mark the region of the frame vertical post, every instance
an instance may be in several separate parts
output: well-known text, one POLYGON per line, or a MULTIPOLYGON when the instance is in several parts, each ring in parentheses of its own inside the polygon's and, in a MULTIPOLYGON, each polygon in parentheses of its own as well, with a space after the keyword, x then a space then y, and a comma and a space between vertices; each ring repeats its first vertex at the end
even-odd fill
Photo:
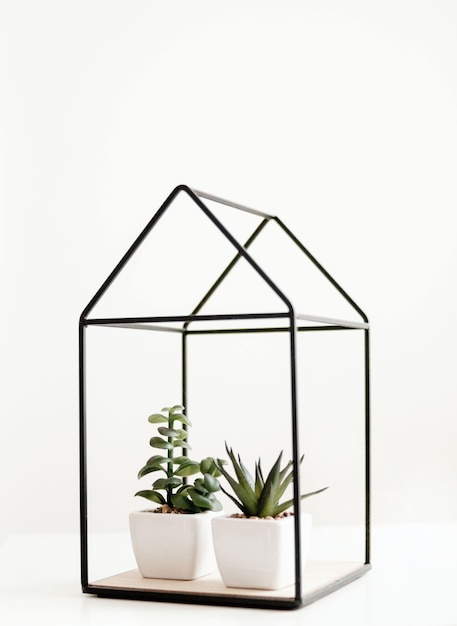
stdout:
POLYGON ((85 334, 86 328, 82 317, 79 324, 79 405, 80 409, 79 420, 80 454, 80 529, 81 541, 80 545, 81 557, 81 581, 83 589, 87 587, 88 583, 88 556, 87 533, 87 471, 86 448, 86 387, 85 334))
MULTIPOLYGON (((182 344, 181 357, 181 368, 182 366, 181 377, 182 386, 181 390, 182 406, 185 406, 186 415, 188 415, 187 396, 187 362, 188 334, 185 329, 182 334, 182 339, 181 346, 182 344)), ((183 455, 187 456, 188 452, 186 447, 183 450, 183 455)), ((183 429, 187 431, 187 425, 183 423, 183 429)), ((187 478, 184 478, 184 482, 187 483, 187 478)))
POLYGON ((365 348, 365 523, 366 527, 365 538, 365 563, 370 564, 370 546, 371 524, 371 497, 370 490, 371 486, 370 473, 370 388, 370 340, 369 329, 364 330, 365 348))
POLYGON ((298 421, 297 380, 297 333, 295 315, 291 308, 289 317, 290 325, 290 361, 291 383, 291 408, 292 430, 292 450, 294 474, 293 487, 294 511, 294 532, 295 554, 295 600, 297 604, 301 604, 302 600, 301 560, 301 524, 300 501, 299 452, 298 421))

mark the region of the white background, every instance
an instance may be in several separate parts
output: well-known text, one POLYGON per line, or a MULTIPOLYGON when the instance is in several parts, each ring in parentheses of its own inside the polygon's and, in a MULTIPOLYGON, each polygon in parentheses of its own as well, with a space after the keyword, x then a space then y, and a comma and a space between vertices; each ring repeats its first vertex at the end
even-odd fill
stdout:
POLYGON ((0 538, 15 532, 72 532, 78 530, 78 466, 77 325, 80 312, 170 191, 181 182, 281 216, 369 315, 373 330, 372 361, 374 522, 456 521, 456 315, 455 276, 457 261, 455 220, 457 148, 457 5, 452 1, 317 2, 256 0, 223 2, 205 1, 1 1, 0 6, 1 403, 0 482, 2 504, 0 538))

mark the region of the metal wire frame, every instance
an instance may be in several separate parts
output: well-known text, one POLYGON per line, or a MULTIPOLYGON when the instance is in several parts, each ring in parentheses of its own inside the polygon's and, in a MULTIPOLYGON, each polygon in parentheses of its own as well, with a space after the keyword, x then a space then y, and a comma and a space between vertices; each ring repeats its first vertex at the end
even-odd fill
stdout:
POLYGON ((365 313, 285 225, 279 218, 191 188, 185 185, 180 185, 174 189, 107 278, 82 312, 79 322, 80 477, 81 578, 83 592, 112 597, 234 606, 248 606, 258 608, 292 609, 306 605, 328 594, 358 578, 371 568, 370 561, 370 383, 369 322, 365 313), (100 326, 171 332, 179 332, 182 336, 182 404, 187 407, 187 338, 192 335, 234 333, 260 333, 289 332, 290 353, 292 449, 293 468, 299 466, 298 422, 297 407, 297 332, 340 330, 364 330, 365 450, 365 562, 358 570, 304 597, 302 593, 300 511, 300 481, 298 472, 294 475, 293 487, 295 538, 295 598, 242 597, 235 595, 202 594, 198 595, 179 592, 162 592, 98 587, 88 582, 87 481, 86 444, 86 398, 85 331, 87 326, 100 326), (89 314, 146 238, 178 194, 185 192, 235 247, 238 252, 189 315, 110 318, 88 318, 89 314), (346 321, 296 313, 292 304, 286 296, 249 254, 248 249, 270 220, 274 220, 359 315, 363 322, 346 321), (216 315, 203 315, 198 313, 242 257, 248 262, 285 304, 287 312, 216 315), (261 217, 262 221, 242 246, 203 202, 203 198, 261 217), (198 329, 189 328, 191 323, 204 321, 253 320, 271 320, 283 319, 284 326, 198 329), (318 323, 313 326, 299 325, 298 320, 318 323), (164 326, 176 322, 183 322, 182 327, 164 326))

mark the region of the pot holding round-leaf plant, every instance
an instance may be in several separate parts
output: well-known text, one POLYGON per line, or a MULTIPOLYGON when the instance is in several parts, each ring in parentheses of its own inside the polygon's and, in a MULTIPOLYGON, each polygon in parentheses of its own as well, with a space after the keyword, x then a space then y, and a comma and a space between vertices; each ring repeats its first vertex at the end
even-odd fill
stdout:
MULTIPOLYGON (((225 461, 217 459, 216 464, 218 469, 230 486, 232 494, 221 485, 222 490, 234 503, 241 512, 230 516, 222 516, 212 520, 213 539, 217 563, 224 584, 228 587, 263 589, 279 589, 293 584, 295 579, 295 563, 294 516, 290 509, 294 503, 293 499, 282 501, 284 494, 293 481, 294 475, 292 460, 281 469, 282 451, 265 479, 262 470, 260 460, 255 463, 255 473, 253 478, 241 460, 226 443, 226 449, 235 473, 233 477, 224 467, 225 461)), ((300 513, 301 522, 302 565, 306 560, 311 531, 311 513, 300 513)), ((300 496, 301 500, 322 492, 324 488, 300 496)))
POLYGON ((211 456, 199 462, 190 459, 185 453, 191 448, 187 441, 187 429, 191 424, 181 405, 163 408, 161 412, 150 415, 148 421, 157 426, 158 435, 152 437, 149 442, 151 447, 161 452, 150 457, 138 474, 139 479, 152 474, 159 475, 154 481, 151 488, 138 491, 135 495, 142 497, 158 505, 154 508, 130 513, 130 529, 133 549, 139 570, 143 577, 188 580, 196 579, 212 572, 216 567, 211 537, 211 520, 222 511, 222 506, 214 494, 220 489, 217 477, 221 475, 211 456), (198 475, 190 484, 186 478, 198 475))

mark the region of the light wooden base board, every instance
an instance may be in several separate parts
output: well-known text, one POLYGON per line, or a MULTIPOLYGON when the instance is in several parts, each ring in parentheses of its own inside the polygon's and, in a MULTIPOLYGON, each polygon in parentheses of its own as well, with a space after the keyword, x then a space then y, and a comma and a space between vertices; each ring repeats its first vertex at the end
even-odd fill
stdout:
MULTIPOLYGON (((280 598, 289 599, 294 597, 295 593, 294 586, 272 591, 266 590, 231 588, 226 588, 218 574, 213 574, 191 581, 185 581, 158 579, 147 579, 142 577, 138 570, 132 570, 127 572, 108 577, 91 583, 92 586, 110 589, 135 590, 159 592, 172 592, 205 595, 232 595, 249 597, 272 598, 280 598)), ((362 563, 348 562, 321 561, 308 563, 302 575, 302 590, 303 596, 314 593, 326 586, 331 585, 361 568, 362 563)))

